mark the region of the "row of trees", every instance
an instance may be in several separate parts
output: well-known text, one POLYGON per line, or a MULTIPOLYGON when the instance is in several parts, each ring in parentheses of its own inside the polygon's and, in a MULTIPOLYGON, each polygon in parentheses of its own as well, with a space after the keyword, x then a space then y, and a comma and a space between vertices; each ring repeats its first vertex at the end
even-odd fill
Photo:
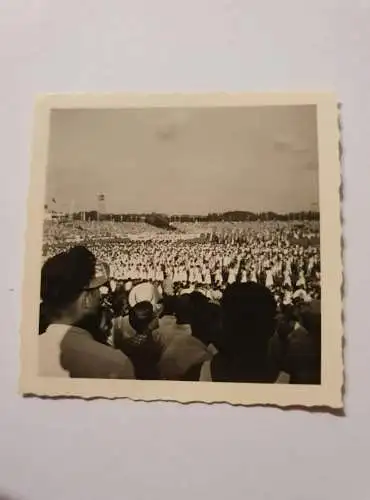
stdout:
POLYGON ((310 211, 292 212, 283 214, 269 211, 256 213, 245 211, 233 211, 221 213, 211 213, 207 215, 192 215, 186 214, 169 216, 161 214, 110 214, 112 213, 100 214, 98 211, 77 212, 71 215, 71 219, 82 221, 97 221, 99 220, 121 222, 145 222, 162 227, 169 226, 174 223, 181 222, 215 222, 230 221, 234 222, 255 221, 317 221, 321 218, 318 211, 310 211))
POLYGON ((170 222, 192 222, 196 221, 203 222, 210 222, 229 221, 233 222, 256 221, 274 221, 315 220, 319 220, 320 216, 319 211, 309 211, 293 212, 282 214, 274 212, 261 212, 257 213, 245 211, 229 211, 231 212, 213 213, 203 216, 183 215, 170 217, 170 222))

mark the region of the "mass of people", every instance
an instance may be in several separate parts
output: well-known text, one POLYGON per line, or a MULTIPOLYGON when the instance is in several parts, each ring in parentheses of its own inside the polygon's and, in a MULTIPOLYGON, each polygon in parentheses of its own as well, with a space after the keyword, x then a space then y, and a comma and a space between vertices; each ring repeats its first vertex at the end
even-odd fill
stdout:
POLYGON ((75 226, 71 226, 71 237, 64 237, 69 228, 63 225, 63 238, 58 237, 58 225, 52 226, 44 240, 44 264, 42 269, 39 342, 40 354, 40 371, 42 375, 93 378, 126 378, 174 380, 320 384, 321 362, 320 254, 317 243, 319 228, 308 222, 295 228, 285 224, 265 223, 226 233, 217 229, 207 233, 207 237, 186 239, 170 236, 137 238, 114 239, 108 231, 105 236, 86 238, 82 245, 75 226))

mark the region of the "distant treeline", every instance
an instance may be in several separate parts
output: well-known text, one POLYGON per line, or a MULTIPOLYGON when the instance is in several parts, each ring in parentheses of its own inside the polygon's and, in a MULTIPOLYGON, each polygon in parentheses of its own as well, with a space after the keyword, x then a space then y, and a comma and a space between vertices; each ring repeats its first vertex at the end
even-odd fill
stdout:
POLYGON ((256 221, 319 221, 320 215, 318 211, 306 211, 285 213, 283 214, 269 211, 268 212, 231 211, 220 213, 211 213, 207 215, 192 215, 186 214, 170 216, 156 213, 146 214, 141 213, 135 214, 116 214, 110 213, 100 214, 96 211, 80 212, 74 213, 70 216, 74 220, 98 221, 133 222, 146 222, 150 224, 164 227, 174 223, 183 222, 219 222, 228 221, 233 222, 256 221))
POLYGON ((259 212, 237 211, 228 211, 230 212, 217 213, 213 213, 203 216, 182 215, 178 216, 170 216, 169 218, 171 222, 191 222, 195 221, 204 222, 215 222, 228 221, 233 222, 256 221, 271 221, 310 220, 320 220, 320 215, 318 211, 312 211, 292 212, 284 214, 280 214, 275 212, 259 212))

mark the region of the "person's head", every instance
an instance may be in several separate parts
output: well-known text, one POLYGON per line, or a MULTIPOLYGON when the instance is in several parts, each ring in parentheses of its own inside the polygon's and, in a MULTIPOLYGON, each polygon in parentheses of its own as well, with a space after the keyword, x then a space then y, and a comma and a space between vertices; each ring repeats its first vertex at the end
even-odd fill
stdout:
POLYGON ((106 268, 101 263, 97 263, 95 256, 86 248, 82 246, 77 246, 48 259, 44 264, 41 273, 41 299, 50 316, 50 321, 63 322, 70 324, 74 324, 98 314, 101 301, 100 288, 108 282, 109 277, 106 272, 106 268))
POLYGON ((283 341, 286 341, 289 335, 292 331, 297 320, 296 311, 292 304, 286 305, 282 304, 281 308, 280 313, 277 318, 277 322, 276 329, 278 337, 283 341))
POLYGON ((222 326, 223 330, 220 340, 223 349, 227 350, 231 354, 243 356, 247 352, 251 355, 255 354, 257 356, 264 355, 267 349, 268 343, 274 333, 276 325, 277 304, 271 291, 266 287, 260 284, 252 282, 245 283, 233 283, 226 288, 221 301, 222 319, 222 326))
POLYGON ((321 304, 319 300, 314 300, 309 303, 303 304, 300 309, 300 318, 302 325, 311 335, 315 337, 320 338, 321 334, 321 304))
POLYGON ((132 309, 137 303, 143 302, 148 302, 152 304, 153 309, 157 314, 161 314, 163 310, 162 297, 161 297, 157 288, 153 283, 143 282, 133 287, 130 292, 128 298, 129 304, 132 309))
POLYGON ((208 298, 202 293, 198 290, 197 289, 191 293, 190 296, 193 312, 194 310, 197 314, 198 311, 203 311, 206 306, 209 302, 208 298))
POLYGON ((174 311, 176 319, 178 324, 190 324, 191 320, 191 299, 189 294, 185 293, 176 297, 174 303, 174 311))
POLYGON ((125 316, 127 313, 129 309, 128 300, 128 295, 126 291, 123 286, 119 286, 112 295, 112 306, 113 312, 115 316, 125 316))
POLYGON ((130 309, 129 314, 129 321, 132 328, 139 334, 152 332, 154 330, 159 327, 158 318, 154 311, 153 306, 149 301, 143 301, 138 303, 130 309))
POLYGON ((194 327, 193 335, 197 337, 200 340, 206 345, 212 344, 218 348, 220 337, 222 330, 222 322, 221 309, 219 305, 211 302, 208 302, 202 314, 198 319, 198 325, 196 321, 192 324, 192 328, 194 327))

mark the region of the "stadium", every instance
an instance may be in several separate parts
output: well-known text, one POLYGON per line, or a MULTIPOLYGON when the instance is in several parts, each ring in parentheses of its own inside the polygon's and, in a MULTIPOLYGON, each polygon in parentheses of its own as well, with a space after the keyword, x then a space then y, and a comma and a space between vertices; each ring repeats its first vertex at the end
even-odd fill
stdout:
POLYGON ((201 286, 211 290, 217 290, 236 281, 255 281, 263 283, 275 293, 278 303, 289 303, 297 292, 310 298, 320 298, 320 288, 319 213, 315 211, 285 214, 244 212, 240 211, 203 215, 123 214, 108 214, 97 211, 66 213, 44 219, 43 255, 45 259, 76 244, 85 244, 101 259, 109 263, 112 278, 122 281, 154 281, 158 286, 165 275, 184 288, 201 286))
POLYGON ((161 133, 164 118, 176 121, 179 117, 177 110, 99 110, 54 114, 52 120, 46 200, 48 207, 43 224, 43 259, 39 335, 44 365, 41 371, 49 376, 109 378, 133 378, 149 380, 209 381, 319 384, 321 379, 321 284, 320 217, 318 203, 318 167, 315 112, 310 108, 242 108, 188 110, 186 122, 178 123, 171 139, 161 133), (55 356, 52 368, 49 363, 51 345, 55 356))

